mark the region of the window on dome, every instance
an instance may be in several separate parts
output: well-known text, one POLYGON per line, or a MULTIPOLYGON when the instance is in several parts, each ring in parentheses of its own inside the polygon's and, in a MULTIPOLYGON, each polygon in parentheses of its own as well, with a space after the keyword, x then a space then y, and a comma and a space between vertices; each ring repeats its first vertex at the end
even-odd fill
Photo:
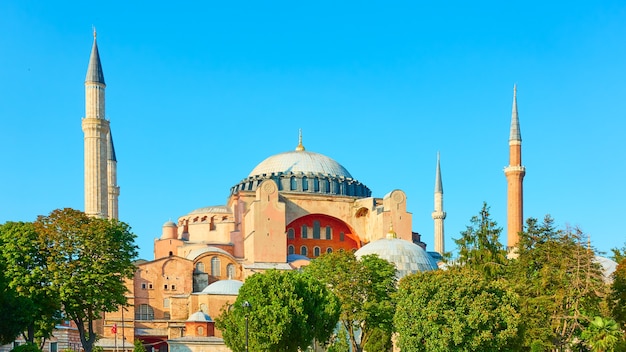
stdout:
POLYGON ((307 247, 305 246, 301 246, 300 250, 300 254, 306 256, 308 255, 307 251, 307 247))
POLYGON ((318 220, 314 220, 316 221, 313 221, 313 239, 320 239, 320 223, 318 220))
POLYGON ((303 176, 302 179, 302 190, 304 191, 308 191, 308 180, 306 176, 303 176))
POLYGON ((212 257, 211 260, 211 275, 215 277, 219 277, 221 273, 220 272, 220 259, 217 257, 212 257))
POLYGON ((326 234, 325 239, 329 240, 332 239, 332 228, 330 226, 326 226, 326 234))
POLYGON ((307 233, 308 229, 306 225, 302 225, 301 236, 304 239, 308 238, 308 234, 307 233))
POLYGON ((314 178, 313 184, 314 192, 319 192, 320 190, 320 185, 319 180, 316 176, 316 178, 314 178))
POLYGON ((316 257, 320 256, 320 247, 316 247, 318 246, 314 247, 314 257, 316 257))
POLYGON ((142 304, 136 307, 135 316, 135 320, 154 320, 154 312, 152 308, 147 304, 142 304))
POLYGON ((326 193, 330 193, 330 181, 327 179, 325 179, 324 182, 324 190, 322 190, 326 193))
POLYGON ((295 254, 295 247, 293 245, 289 245, 288 248, 288 255, 290 255, 295 254))
POLYGON ((290 180, 290 190, 297 190, 297 181, 296 177, 292 176, 290 180))
POLYGON ((294 239, 295 237, 295 232, 293 228, 289 228, 287 232, 288 239, 294 239))
POLYGON ((227 267, 227 275, 228 279, 232 279, 231 280, 235 278, 235 266, 232 264, 228 264, 227 267))

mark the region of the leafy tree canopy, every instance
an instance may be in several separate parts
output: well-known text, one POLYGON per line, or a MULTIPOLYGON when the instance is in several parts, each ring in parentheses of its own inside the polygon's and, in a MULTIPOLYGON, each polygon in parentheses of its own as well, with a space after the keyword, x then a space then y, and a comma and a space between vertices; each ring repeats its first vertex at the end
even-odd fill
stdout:
POLYGON ((349 340, 353 351, 361 351, 375 329, 379 329, 391 335, 393 327, 393 317, 395 310, 394 296, 397 282, 395 266, 375 255, 367 255, 358 260, 352 252, 346 251, 325 254, 311 262, 304 270, 328 286, 331 291, 338 297, 341 304, 341 311, 340 320, 348 333, 349 340), (360 330, 360 340, 356 338, 360 330))
POLYGON ((249 351, 267 351, 294 352, 305 349, 315 340, 323 343, 328 341, 336 325, 339 313, 339 304, 336 297, 320 282, 301 272, 295 271, 282 272, 273 270, 263 273, 259 273, 249 277, 241 288, 237 299, 233 305, 223 310, 221 315, 216 319, 216 327, 222 331, 225 343, 235 352, 245 352, 246 323, 248 328, 249 351))
POLYGON ((398 344, 402 351, 498 351, 515 350, 519 342, 519 327, 521 318, 518 312, 518 296, 502 281, 487 280, 480 272, 468 267, 457 268, 444 271, 434 271, 415 274, 405 277, 400 283, 398 294, 398 308, 395 315, 395 325, 399 335, 398 344))
POLYGON ((80 211, 68 208, 54 211, 47 216, 40 216, 34 224, 38 237, 38 245, 46 250, 45 264, 50 275, 49 279, 51 287, 55 287, 58 299, 67 317, 74 321, 78 328, 84 350, 91 352, 97 336, 95 331, 94 322, 101 317, 101 313, 114 311, 126 303, 125 295, 127 291, 124 281, 132 278, 136 269, 133 262, 137 255, 137 247, 134 243, 135 235, 131 233, 128 224, 114 220, 93 218, 80 211))

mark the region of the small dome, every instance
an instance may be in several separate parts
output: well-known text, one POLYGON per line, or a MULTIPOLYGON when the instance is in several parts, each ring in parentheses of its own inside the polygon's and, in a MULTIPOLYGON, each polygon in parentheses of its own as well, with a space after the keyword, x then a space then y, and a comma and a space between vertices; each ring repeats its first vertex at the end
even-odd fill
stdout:
POLYGON ((177 227, 177 226, 174 222, 170 221, 168 221, 164 223, 162 227, 177 227))
POLYGON ((608 258, 600 256, 595 256, 595 262, 600 264, 601 265, 601 269, 604 277, 605 282, 609 283, 613 282, 612 274, 616 271, 618 264, 618 263, 608 258))
POLYGON ((210 316, 205 313, 201 311, 199 311, 197 312, 192 314, 187 320, 189 322, 213 322, 213 321, 210 316))
POLYGON ((437 263, 424 249, 413 243, 405 240, 394 238, 387 238, 374 241, 364 246, 355 252, 356 258, 371 254, 376 254, 381 258, 395 264, 397 271, 396 276, 400 279, 405 276, 418 272, 428 271, 438 269, 437 263))
POLYGON ((236 280, 221 280, 213 283, 207 286, 202 292, 203 294, 220 295, 238 295, 239 290, 243 284, 243 282, 236 280))
POLYGON ((267 175, 282 173, 307 173, 329 175, 339 177, 352 178, 351 174, 344 167, 334 160, 322 154, 300 150, 281 153, 271 156, 266 159, 259 164, 250 172, 249 177, 266 174, 267 175))

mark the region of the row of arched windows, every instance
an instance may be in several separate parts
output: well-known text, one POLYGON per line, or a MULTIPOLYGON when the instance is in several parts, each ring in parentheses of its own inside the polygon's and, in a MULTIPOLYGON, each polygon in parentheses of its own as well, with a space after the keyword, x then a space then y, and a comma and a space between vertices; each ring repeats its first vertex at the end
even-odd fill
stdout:
MULTIPOLYGON (((301 239, 318 239, 331 240, 333 232, 331 226, 325 226, 322 231, 322 228, 319 221, 315 220, 311 229, 306 225, 302 225, 301 230, 301 239)), ((287 235, 288 239, 295 239, 295 231, 292 227, 287 230, 287 235)), ((344 241, 344 234, 342 231, 340 234, 340 241, 344 241)))
MULTIPOLYGON (((309 257, 309 251, 307 246, 301 246, 299 249, 299 254, 305 256, 309 257)), ((317 246, 316 245, 313 249, 312 257, 317 257, 321 255, 321 248, 317 246)), ((295 251, 295 246, 293 245, 289 245, 288 248, 288 254, 296 254, 295 251)), ((331 247, 327 247, 326 249, 326 253, 332 253, 333 249, 331 247)))
MULTIPOLYGON (((221 262, 219 257, 215 256, 210 259, 211 267, 210 275, 216 277, 221 277, 221 262)), ((228 279, 234 279, 236 270, 235 271, 235 267, 231 262, 226 266, 226 270, 228 279)), ((196 265, 196 272, 201 273, 205 273, 205 266, 203 262, 197 262, 196 265)))

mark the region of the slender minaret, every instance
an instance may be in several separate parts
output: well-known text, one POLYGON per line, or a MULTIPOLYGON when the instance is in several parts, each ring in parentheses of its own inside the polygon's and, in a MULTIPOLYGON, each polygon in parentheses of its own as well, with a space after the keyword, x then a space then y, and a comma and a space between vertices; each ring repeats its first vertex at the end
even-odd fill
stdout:
POLYGON ((519 234, 523 229, 523 179, 525 175, 525 168, 522 164, 521 151, 521 146, 522 142, 517 108, 516 93, 516 84, 514 90, 511 125, 509 143, 509 166, 505 167, 504 171, 507 181, 507 248, 510 254, 519 242, 519 234))
POLYGON ((440 157, 438 152, 437 157, 436 175, 434 195, 434 212, 431 214, 434 221, 434 250, 440 254, 443 255, 445 251, 444 244, 444 219, 446 218, 446 214, 443 209, 443 189, 441 177, 440 164, 440 157))
POLYGON ((85 82, 85 105, 86 109, 85 116, 82 120, 82 128, 84 135, 85 211, 87 215, 105 218, 108 217, 108 191, 107 164, 107 136, 109 132, 109 123, 105 118, 105 83, 96 40, 96 33, 94 29, 94 40, 85 82))
POLYGON ((118 198, 120 193, 120 189, 117 183, 117 163, 113 141, 112 135, 111 131, 107 136, 107 169, 108 191, 108 217, 111 219, 118 219, 118 198))

